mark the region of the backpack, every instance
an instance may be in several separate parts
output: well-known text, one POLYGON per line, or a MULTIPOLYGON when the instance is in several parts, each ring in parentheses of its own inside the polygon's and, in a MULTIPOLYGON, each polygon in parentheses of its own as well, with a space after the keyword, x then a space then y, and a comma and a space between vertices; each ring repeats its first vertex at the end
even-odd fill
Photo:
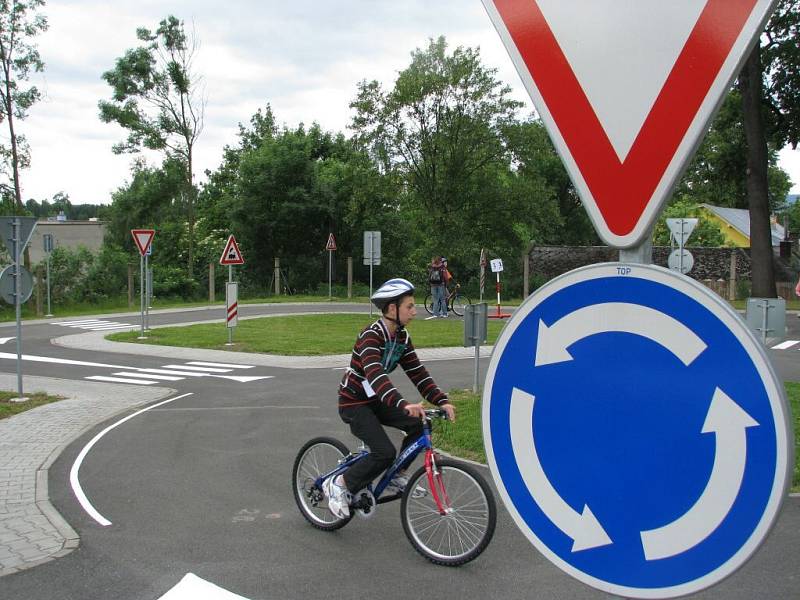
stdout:
POLYGON ((433 285, 438 285, 443 283, 442 272, 441 267, 431 267, 429 275, 429 283, 433 285))

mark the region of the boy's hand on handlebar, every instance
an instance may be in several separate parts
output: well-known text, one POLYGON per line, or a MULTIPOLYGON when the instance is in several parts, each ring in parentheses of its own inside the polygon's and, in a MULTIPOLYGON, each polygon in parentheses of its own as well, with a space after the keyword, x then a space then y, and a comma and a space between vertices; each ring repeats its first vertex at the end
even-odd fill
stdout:
POLYGON ((420 404, 414 404, 408 403, 404 408, 407 415, 420 419, 424 418, 425 414, 424 407, 420 404))
POLYGON ((455 422, 456 418, 455 411, 455 407, 451 404, 444 404, 439 407, 446 412, 447 416, 447 421, 455 422))

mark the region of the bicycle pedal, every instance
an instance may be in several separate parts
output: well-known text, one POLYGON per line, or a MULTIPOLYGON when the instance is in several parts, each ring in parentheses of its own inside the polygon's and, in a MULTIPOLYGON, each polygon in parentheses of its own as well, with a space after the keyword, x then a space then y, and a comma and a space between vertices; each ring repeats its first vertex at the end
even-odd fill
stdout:
POLYGON ((416 499, 427 497, 428 493, 429 492, 425 489, 419 486, 417 486, 412 492, 411 494, 411 498, 416 499))

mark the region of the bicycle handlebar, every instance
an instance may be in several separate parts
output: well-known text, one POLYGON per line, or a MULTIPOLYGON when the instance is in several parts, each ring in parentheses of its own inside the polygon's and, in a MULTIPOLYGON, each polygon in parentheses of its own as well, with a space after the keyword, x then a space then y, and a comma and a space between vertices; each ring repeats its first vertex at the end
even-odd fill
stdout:
POLYGON ((447 420, 447 412, 442 409, 436 408, 438 409, 425 409, 425 413, 426 417, 431 418, 433 417, 438 418, 442 418, 447 420))

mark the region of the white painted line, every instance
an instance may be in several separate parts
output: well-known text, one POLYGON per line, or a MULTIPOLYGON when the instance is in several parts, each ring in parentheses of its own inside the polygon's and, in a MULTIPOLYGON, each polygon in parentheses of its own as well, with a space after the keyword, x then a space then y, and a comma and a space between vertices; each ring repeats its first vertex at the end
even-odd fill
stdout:
POLYGON ((142 378, 146 378, 158 380, 173 381, 178 381, 184 379, 183 377, 149 374, 145 373, 123 372, 116 372, 111 375, 126 377, 142 378))
POLYGON ((202 579, 191 573, 187 573, 180 582, 157 600, 247 600, 247 598, 233 593, 202 579))
POLYGON ((107 321, 95 319, 90 319, 86 320, 66 321, 58 322, 54 322, 50 324, 57 325, 71 326, 75 325, 95 323, 103 323, 107 321))
POLYGON ((192 361, 185 364, 192 365, 214 367, 218 367, 236 369, 250 369, 255 367, 251 365, 229 364, 225 363, 201 362, 202 361, 192 361))
POLYGON ((126 378, 103 376, 89 376, 84 379, 98 381, 142 385, 152 385, 156 383, 156 381, 139 380, 126 378))
POLYGON ((191 395, 193 393, 188 393, 154 404, 124 418, 111 425, 96 435, 81 451, 77 457, 70 471, 70 482, 74 493, 77 499, 86 512, 97 522, 104 527, 112 524, 109 520, 102 516, 93 506, 84 492, 79 481, 79 473, 80 467, 84 459, 93 446, 107 433, 120 425, 142 413, 157 407, 191 395))
MULTIPOLYGON (((105 368, 124 369, 131 368, 126 366, 82 361, 39 356, 35 355, 27 355, 23 354, 22 359, 27 361, 36 362, 42 362, 60 364, 82 366, 101 367, 105 368)), ((8 353, 0 353, 0 359, 18 360, 16 354, 8 353)))
POLYGON ((144 368, 137 368, 137 370, 141 372, 161 374, 170 375, 175 375, 189 377, 205 377, 210 375, 207 373, 202 373, 185 371, 171 370, 166 369, 144 368))
POLYGON ((83 328, 94 331, 98 331, 114 329, 138 327, 138 325, 130 324, 105 324, 101 326, 97 326, 85 327, 83 328))
MULTIPOLYGON (((256 406, 215 407, 194 407, 168 408, 160 409, 159 412, 191 412, 214 411, 256 410, 271 409, 284 410, 282 409, 293 410, 299 409, 303 410, 316 409, 322 410, 320 406, 302 405, 287 406, 271 405, 258 405, 256 406)), ((326 406, 325 410, 329 410, 326 406)))
POLYGON ((773 350, 781 350, 790 348, 795 345, 799 343, 800 343, 800 340, 788 340, 786 341, 781 343, 777 345, 772 347, 773 350))
POLYGON ((224 373, 229 372, 233 369, 214 368, 204 367, 195 367, 184 365, 169 364, 167 365, 163 365, 164 368, 169 369, 178 369, 192 371, 196 371, 210 373, 224 373))

